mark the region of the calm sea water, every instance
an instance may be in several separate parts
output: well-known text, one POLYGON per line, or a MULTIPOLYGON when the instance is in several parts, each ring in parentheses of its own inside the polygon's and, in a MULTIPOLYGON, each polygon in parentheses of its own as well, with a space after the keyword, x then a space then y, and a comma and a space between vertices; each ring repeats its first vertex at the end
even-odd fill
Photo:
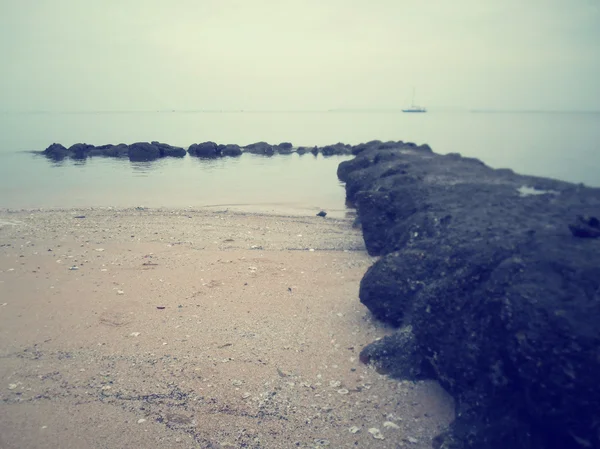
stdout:
POLYGON ((126 160, 96 158, 81 162, 67 161, 57 164, 32 155, 27 150, 42 150, 55 141, 67 146, 77 142, 98 144, 157 140, 182 147, 207 140, 244 145, 263 140, 273 143, 289 141, 296 145, 322 145, 340 142, 354 144, 375 139, 386 140, 402 140, 428 144, 438 153, 456 152, 479 158, 492 167, 507 167, 519 172, 600 186, 600 113, 499 113, 431 112, 424 114, 407 114, 391 112, 218 112, 208 113, 176 112, 133 112, 129 113, 0 113, 0 208, 42 208, 91 206, 202 207, 235 207, 284 212, 310 212, 323 208, 336 215, 344 215, 344 191, 336 176, 337 165, 347 157, 281 156, 266 158, 252 155, 209 161, 187 157, 183 159, 165 159, 148 163, 132 163, 126 160))

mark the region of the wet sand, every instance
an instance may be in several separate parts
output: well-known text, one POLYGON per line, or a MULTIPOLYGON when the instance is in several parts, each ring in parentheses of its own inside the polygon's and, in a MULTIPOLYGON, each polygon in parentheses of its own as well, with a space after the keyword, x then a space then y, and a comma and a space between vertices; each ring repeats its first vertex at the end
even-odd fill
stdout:
POLYGON ((430 448, 432 439, 453 417, 453 403, 435 382, 406 382, 389 378, 360 363, 357 356, 363 346, 393 331, 376 323, 358 299, 359 281, 373 261, 365 252, 360 231, 352 228, 352 219, 265 215, 222 210, 90 209, 78 210, 0 212, 0 449, 55 448, 310 448, 328 446, 334 448, 430 448))

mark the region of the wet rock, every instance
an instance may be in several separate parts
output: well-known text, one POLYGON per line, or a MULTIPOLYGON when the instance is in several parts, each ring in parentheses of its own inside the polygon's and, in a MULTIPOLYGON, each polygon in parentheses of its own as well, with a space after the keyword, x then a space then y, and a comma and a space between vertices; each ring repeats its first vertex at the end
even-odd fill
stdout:
POLYGON ((339 164, 338 177, 346 182, 347 201, 356 206, 362 225, 364 241, 370 254, 381 256, 361 281, 360 300, 380 319, 395 326, 404 326, 399 334, 363 350, 362 359, 383 361, 384 369, 403 377, 433 376, 456 398, 457 418, 445 439, 447 447, 494 449, 509 447, 517 449, 600 447, 596 423, 600 422, 600 385, 596 379, 600 364, 597 352, 600 333, 600 239, 590 237, 595 233, 600 202, 600 190, 548 179, 518 175, 509 170, 495 170, 476 160, 458 155, 437 155, 427 146, 395 142, 363 145, 355 159, 339 164), (519 193, 524 185, 542 193, 524 196, 519 193), (410 326, 413 336, 400 333, 410 326), (581 216, 572 224, 569 217, 581 216))
POLYGON ((310 148, 308 147, 302 146, 297 148, 296 153, 299 155, 303 155, 308 152, 310 152, 310 148))
POLYGON ((60 161, 68 157, 72 154, 67 148, 62 145, 57 143, 53 143, 44 150, 42 154, 48 158, 53 160, 60 161))
POLYGON ((128 154, 130 161, 138 162, 151 161, 155 160, 161 157, 161 153, 159 148, 151 143, 145 142, 138 142, 130 145, 129 147, 128 154))
POLYGON ((219 154, 218 146, 215 142, 210 141, 197 144, 192 144, 188 149, 188 153, 192 156, 203 158, 214 158, 218 157, 220 153, 219 154))
POLYGON ((186 150, 180 147, 171 146, 171 145, 154 141, 150 143, 155 146, 159 149, 160 153, 160 157, 184 157, 186 153, 186 150))
POLYGON ((218 151, 221 156, 236 157, 241 155, 242 154, 242 150, 240 146, 238 145, 232 144, 229 144, 225 145, 219 145, 218 147, 218 151))
POLYGON ((94 146, 89 144, 83 143, 77 143, 68 148, 70 155, 73 159, 86 159, 90 151, 94 149, 94 146))
POLYGON ((275 148, 271 145, 266 142, 259 142, 248 145, 244 148, 246 152, 250 153, 255 154, 270 156, 275 153, 275 148))
POLYGON ((291 154, 293 150, 293 147, 291 143, 287 142, 282 142, 276 146, 276 149, 279 154, 291 154))
POLYGON ((125 144, 122 143, 117 145, 109 144, 97 146, 89 150, 88 155, 90 157, 94 157, 98 156, 105 157, 116 157, 114 158, 128 157, 129 151, 129 147, 125 144))
POLYGON ((323 218, 326 217, 327 213, 328 212, 322 211, 321 211, 317 213, 316 216, 323 217, 323 218))
POLYGON ((342 155, 352 154, 352 146, 341 143, 338 143, 334 145, 328 145, 321 148, 321 152, 323 156, 342 155))

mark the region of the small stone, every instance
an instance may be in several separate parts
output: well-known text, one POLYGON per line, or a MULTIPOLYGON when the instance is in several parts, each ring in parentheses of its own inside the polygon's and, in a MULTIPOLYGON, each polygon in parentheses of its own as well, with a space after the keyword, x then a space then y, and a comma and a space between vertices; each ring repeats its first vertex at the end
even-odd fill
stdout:
POLYGON ((250 393, 246 392, 242 394, 242 398, 245 399, 249 398, 251 395, 250 393))
POLYGON ((360 428, 356 426, 353 426, 349 428, 349 430, 352 434, 356 434, 360 432, 360 428))
POLYGON ((399 429, 400 427, 396 424, 390 421, 387 421, 383 423, 384 428, 388 428, 399 429))
POLYGON ((343 388, 336 391, 341 395, 345 395, 349 393, 349 390, 343 388))
POLYGON ((120 290, 118 290, 117 293, 119 295, 124 295, 124 291, 120 290))
POLYGON ((106 385, 101 388, 104 391, 110 390, 112 387, 108 385, 106 385))
POLYGON ((133 337, 137 337, 142 333, 138 332, 133 332, 129 335, 133 337))
POLYGON ((240 386, 244 383, 240 380, 233 380, 232 383, 232 385, 236 386, 240 386))
POLYGON ((310 247, 309 252, 314 252, 315 251, 312 247, 311 249, 310 247))
POLYGON ((335 388, 340 387, 341 385, 341 381, 330 381, 329 383, 330 387, 335 388))
POLYGON ((11 390, 16 389, 18 385, 19 384, 9 384, 8 389, 11 390))
POLYGON ((138 424, 142 424, 142 423, 146 422, 146 419, 142 418, 137 421, 138 424))
POLYGON ((105 250, 102 248, 96 248, 95 251, 99 252, 103 252, 105 250))
POLYGON ((322 209, 320 212, 315 215, 317 216, 322 217, 324 218, 327 214, 327 212, 323 211, 322 209))
POLYGON ((314 442, 317 446, 321 446, 323 447, 328 446, 330 445, 330 441, 325 439, 315 439, 314 442))
POLYGON ((42 426, 41 429, 45 429, 49 426, 42 426))
POLYGON ((379 429, 375 428, 369 428, 368 431, 375 439, 382 440, 384 439, 384 437, 381 433, 379 429))
POLYGON ((3 303, 0 305, 5 306, 9 305, 7 304, 9 303, 3 303))
POLYGON ((73 266, 69 267, 69 269, 70 271, 74 271, 79 269, 80 268, 76 266, 73 266))
POLYGON ((407 437, 407 440, 412 444, 417 444, 418 442, 419 441, 415 438, 411 437, 407 437))

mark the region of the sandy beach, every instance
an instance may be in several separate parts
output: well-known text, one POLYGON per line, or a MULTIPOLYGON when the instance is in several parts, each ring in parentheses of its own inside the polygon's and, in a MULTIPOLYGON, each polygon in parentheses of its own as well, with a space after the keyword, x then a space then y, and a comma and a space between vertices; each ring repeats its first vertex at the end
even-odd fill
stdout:
POLYGON ((352 218, 265 215, 226 210, 167 210, 135 208, 0 212, 0 449, 57 448, 310 448, 328 446, 332 448, 430 448, 432 440, 453 418, 453 403, 435 382, 410 382, 391 379, 360 363, 358 355, 362 347, 393 331, 376 322, 358 299, 359 282, 374 259, 367 255, 360 231, 352 228, 352 218))

